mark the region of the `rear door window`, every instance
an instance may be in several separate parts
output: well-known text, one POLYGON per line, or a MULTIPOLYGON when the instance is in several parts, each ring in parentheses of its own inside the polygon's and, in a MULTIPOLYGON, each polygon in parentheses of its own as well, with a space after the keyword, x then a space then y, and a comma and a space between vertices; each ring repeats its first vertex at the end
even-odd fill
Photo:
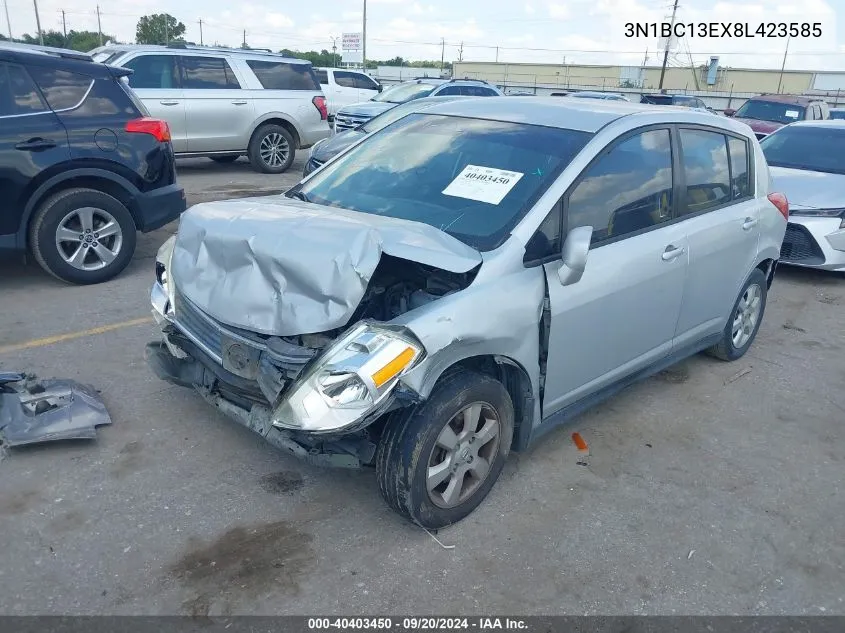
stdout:
POLYGON ((314 72, 320 85, 327 85, 329 84, 327 71, 325 70, 316 69, 314 72))
POLYGON ((355 79, 356 73, 347 72, 343 71, 336 71, 334 74, 335 82, 338 86, 350 88, 357 88, 355 79))
POLYGON ((12 64, 0 64, 0 116, 7 116, 31 114, 48 111, 48 107, 44 102, 34 82, 27 72, 23 67, 12 64))
POLYGON ((123 66, 134 71, 128 78, 129 84, 133 89, 176 89, 180 88, 177 70, 176 57, 171 55, 142 55, 126 62, 123 66))
POLYGON ((40 88, 50 107, 55 111, 68 110, 80 105, 91 88, 94 79, 88 76, 52 68, 37 66, 31 66, 30 71, 37 84, 40 88))
POLYGON ((447 86, 436 92, 437 96, 460 95, 465 95, 464 87, 460 86, 456 86, 447 86))
POLYGON ((567 207, 567 230, 583 226, 593 226, 592 245, 599 245, 666 222, 672 218, 673 202, 672 156, 670 134, 667 129, 655 129, 637 134, 621 142, 587 168, 583 177, 568 196, 567 207))
POLYGON ((730 172, 728 160, 727 139, 723 134, 703 130, 681 129, 680 133, 683 161, 683 169, 686 181, 685 207, 680 211, 682 215, 694 214, 722 206, 733 198, 730 182, 730 172))
POLYGON ((735 137, 728 137, 732 194, 734 199, 744 198, 751 195, 750 171, 748 145, 746 141, 735 137))
POLYGON ((464 94, 468 96, 485 97, 492 96, 496 96, 497 93, 492 89, 481 86, 476 86, 468 85, 464 87, 464 94))
POLYGON ((181 56, 181 62, 183 73, 183 88, 188 89, 240 89, 241 87, 225 58, 190 56, 181 56))
POLYGON ((276 61, 247 60, 247 64, 257 77, 263 88, 271 90, 298 90, 319 91, 320 87, 310 65, 276 61))

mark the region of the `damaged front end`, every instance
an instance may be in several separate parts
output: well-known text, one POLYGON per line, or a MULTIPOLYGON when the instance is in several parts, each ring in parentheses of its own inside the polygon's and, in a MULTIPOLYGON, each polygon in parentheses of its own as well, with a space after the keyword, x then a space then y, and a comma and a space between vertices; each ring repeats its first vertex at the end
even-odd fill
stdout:
MULTIPOLYGON (((277 446, 313 464, 352 467, 372 462, 383 416, 418 399, 417 394, 400 383, 402 376, 421 363, 427 354, 422 344, 407 327, 389 324, 390 319, 470 285, 477 262, 465 257, 457 273, 394 256, 372 227, 350 227, 352 242, 366 245, 359 256, 344 254, 333 259, 334 282, 308 293, 306 275, 318 276, 309 266, 306 250, 301 250, 295 267, 281 258, 259 253, 261 247, 250 240, 248 244, 215 244, 216 234, 209 235, 208 223, 192 228, 190 216, 185 224, 188 232, 163 244, 156 261, 156 282, 150 292, 154 316, 162 328, 163 340, 148 344, 145 357, 159 378, 194 389, 219 410, 277 446), (238 289, 223 290, 228 281, 211 284, 212 275, 226 267, 239 279, 238 289), (202 301, 203 308, 185 294, 188 288, 202 301), (242 298, 242 315, 232 302, 242 298), (241 261, 240 269, 231 263, 241 261)), ((325 249, 313 259, 327 259, 325 249)), ((417 249, 425 241, 417 238, 417 249)), ((339 245, 345 242, 341 231, 339 245)))

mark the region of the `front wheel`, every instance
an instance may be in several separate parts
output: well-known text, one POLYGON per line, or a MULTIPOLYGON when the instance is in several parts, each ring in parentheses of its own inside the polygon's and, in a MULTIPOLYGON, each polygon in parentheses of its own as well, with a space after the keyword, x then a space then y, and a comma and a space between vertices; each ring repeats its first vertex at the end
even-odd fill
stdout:
POLYGON ((438 529, 457 522, 469 515, 485 498, 498 478, 510 449, 514 426, 514 411, 511 399, 503 384, 489 376, 469 371, 460 371, 443 379, 425 402, 388 423, 379 443, 376 458, 376 473, 381 493, 388 505, 400 514, 425 528, 438 529))
POLYGON ((733 361, 742 357, 747 351, 755 339, 763 318, 767 299, 767 278, 761 270, 755 269, 746 281, 735 303, 730 317, 723 332, 720 342, 706 351, 711 355, 726 361, 733 361))
POLYGON ((248 153, 250 162, 255 169, 263 173, 279 174, 285 172, 293 162, 295 153, 293 136, 284 127, 274 124, 269 124, 257 129, 249 143, 248 153))

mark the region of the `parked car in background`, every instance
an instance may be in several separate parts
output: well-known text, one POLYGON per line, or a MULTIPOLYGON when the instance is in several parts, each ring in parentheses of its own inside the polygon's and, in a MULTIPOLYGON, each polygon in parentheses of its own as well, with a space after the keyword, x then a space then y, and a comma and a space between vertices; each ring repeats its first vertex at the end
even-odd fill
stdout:
POLYGON ((643 94, 640 99, 640 103, 646 104, 684 107, 696 110, 712 112, 712 109, 707 106, 701 98, 686 95, 666 94, 643 94))
POLYGON ((486 97, 499 96, 504 95, 498 88, 482 80, 464 79, 454 79, 448 80, 433 78, 421 78, 392 86, 369 101, 344 107, 336 115, 334 127, 336 132, 357 128, 375 116, 399 104, 429 96, 445 96, 452 95, 486 97))
POLYGON ((585 98, 609 100, 622 101, 630 101, 627 97, 617 93, 586 91, 580 91, 568 95, 574 98, 585 98))
POLYGON ((379 94, 382 90, 382 86, 371 77, 362 71, 333 68, 315 68, 316 75, 326 97, 330 123, 340 108, 344 106, 369 100, 379 94))
POLYGON ((830 111, 830 119, 845 120, 845 109, 839 108, 831 108, 830 111))
POLYGON ((845 121, 803 121, 784 126, 761 141, 763 152, 768 162, 776 189, 785 193, 790 203, 790 215, 782 250, 782 263, 845 272, 845 151, 845 121))
POLYGON ((794 122, 806 120, 822 120, 830 118, 829 105, 819 98, 789 95, 773 94, 764 94, 748 99, 738 110, 726 109, 723 114, 734 118, 750 126, 759 140, 783 126, 794 122))
POLYGON ((426 97, 401 104, 371 119, 366 123, 356 128, 340 132, 327 139, 320 141, 311 148, 310 154, 303 171, 303 177, 307 176, 328 161, 364 137, 378 131, 397 120, 412 112, 422 112, 429 106, 454 100, 469 98, 457 95, 448 96, 426 97))
POLYGON ((292 163, 297 149, 309 147, 330 134, 326 99, 310 62, 258 51, 175 45, 167 46, 108 45, 91 51, 95 60, 131 69, 129 83, 153 115, 168 121, 171 129, 174 149, 178 157, 205 156, 221 163, 229 163, 246 154, 256 171, 275 174, 285 172, 292 163))
POLYGON ((404 116, 346 151, 281 196, 196 204, 183 216, 177 234, 159 249, 151 300, 162 338, 147 345, 146 358, 158 377, 199 391, 210 404, 279 447, 311 463, 349 467, 373 464, 382 496, 391 508, 425 528, 440 528, 463 519, 481 503, 495 483, 510 452, 537 444, 554 428, 629 385, 703 349, 730 362, 749 350, 762 321, 789 213, 784 196, 769 190, 770 176, 760 147, 747 125, 685 109, 656 109, 620 102, 522 97, 453 100, 404 116), (239 283, 218 283, 234 274, 239 283))
POLYGON ((151 117, 141 102, 121 80, 131 71, 93 62, 90 56, 74 51, 2 42, 0 46, 0 200, 0 253, 29 253, 50 274, 69 283, 88 284, 106 281, 122 271, 134 255, 137 231, 148 232, 177 219, 186 207, 184 189, 176 183, 175 162, 167 122, 151 117))

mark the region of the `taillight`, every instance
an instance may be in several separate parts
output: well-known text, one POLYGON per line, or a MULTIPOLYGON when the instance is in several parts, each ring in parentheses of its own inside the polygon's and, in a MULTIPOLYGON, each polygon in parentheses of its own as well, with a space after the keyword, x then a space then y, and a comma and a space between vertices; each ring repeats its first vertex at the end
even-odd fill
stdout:
POLYGON ((327 111, 326 100, 324 96, 315 96, 312 100, 313 105, 317 108, 320 113, 322 120, 327 120, 328 115, 327 111))
POLYGON ((787 221, 789 217, 789 206, 787 197, 781 193, 770 193, 767 197, 770 202, 777 208, 787 221))
POLYGON ((166 121, 149 117, 144 117, 131 120, 125 125, 125 131, 131 133, 139 133, 152 135, 160 142, 169 142, 171 139, 171 134, 169 126, 166 121))

